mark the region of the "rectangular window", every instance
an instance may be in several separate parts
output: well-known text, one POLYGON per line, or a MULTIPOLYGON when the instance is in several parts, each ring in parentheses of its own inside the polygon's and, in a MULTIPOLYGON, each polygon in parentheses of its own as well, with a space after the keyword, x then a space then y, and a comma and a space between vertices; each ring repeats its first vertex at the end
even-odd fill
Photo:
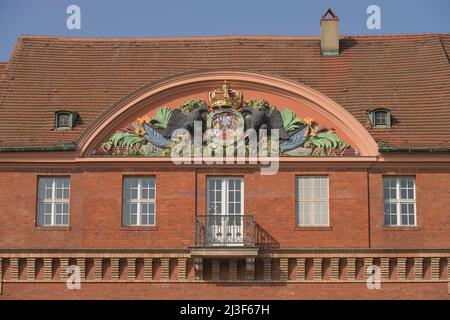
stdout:
POLYGON ((297 225, 302 226, 327 226, 329 225, 328 180, 328 176, 297 176, 296 199, 296 209, 297 213, 296 218, 297 225))
POLYGON ((415 181, 415 177, 383 177, 383 184, 384 214, 384 226, 416 226, 416 202, 415 181))
POLYGON ((69 206, 70 184, 70 177, 38 177, 38 194, 37 217, 37 226, 69 226, 69 206))
POLYGON ((156 223, 155 219, 156 213, 155 200, 156 194, 155 181, 155 177, 125 177, 123 183, 123 226, 154 226, 156 223))

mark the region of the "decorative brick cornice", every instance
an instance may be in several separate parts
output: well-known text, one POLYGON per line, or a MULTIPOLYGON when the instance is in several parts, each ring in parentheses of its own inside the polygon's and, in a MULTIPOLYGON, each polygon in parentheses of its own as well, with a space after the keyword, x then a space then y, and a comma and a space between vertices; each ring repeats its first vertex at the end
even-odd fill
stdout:
POLYGON ((270 258, 264 258, 263 261, 263 279, 266 281, 271 281, 272 279, 272 259, 270 258))
MULTIPOLYGON (((134 258, 127 258, 127 271, 128 279, 130 280, 134 280, 136 277, 136 259, 134 258)), ((164 265, 163 267, 163 274, 164 272, 164 265)))
POLYGON ((168 258, 161 258, 161 276, 162 280, 169 280, 170 276, 170 259, 168 258))
MULTIPOLYGON (((364 282, 367 277, 366 270, 375 260, 380 261, 382 282, 414 282, 418 283, 431 282, 450 282, 447 277, 450 273, 443 259, 450 261, 450 255, 447 251, 435 252, 435 257, 427 258, 431 263, 431 277, 424 277, 424 261, 423 252, 417 252, 416 256, 412 256, 408 253, 401 256, 399 252, 391 253, 381 251, 378 256, 374 254, 369 254, 370 250, 351 255, 347 252, 333 252, 334 256, 327 258, 333 253, 323 250, 305 253, 303 250, 284 252, 280 255, 277 250, 266 251, 258 256, 242 258, 237 257, 227 258, 190 257, 184 252, 169 251, 165 252, 158 252, 158 258, 139 252, 145 256, 143 260, 130 250, 123 255, 98 252, 77 253, 75 260, 78 266, 82 282, 175 282, 179 281, 188 282, 227 282, 351 282, 364 282), (204 261, 212 262, 212 275, 204 280, 203 267, 204 261), (273 278, 272 273, 272 261, 279 261, 280 278, 273 278), (255 261, 263 266, 262 277, 255 281, 255 261), (329 279, 323 277, 324 261, 330 260, 329 279), (93 268, 86 280, 86 260, 93 261, 93 268), (153 275, 153 263, 160 264, 160 277, 153 275), (290 262, 296 263, 296 273, 289 274, 290 262), (137 258, 143 262, 143 268, 136 269, 137 258), (410 262, 414 261, 414 268, 409 271, 410 262), (407 277, 407 272, 413 272, 414 277, 407 277), (125 274, 120 274, 120 269, 127 270, 125 274), (312 266, 312 270, 307 270, 306 266, 312 266), (177 277, 169 276, 172 271, 177 277), (341 272, 341 267, 347 272, 341 272), (391 266, 395 272, 391 273, 391 266), (358 262, 363 261, 363 266, 358 262), (361 272, 365 275, 363 279, 361 272)), ((74 257, 69 254, 56 257, 45 252, 21 252, 15 255, 11 251, 6 255, 0 251, 0 283, 19 282, 64 282, 67 277, 67 270, 74 257), (38 259, 44 261, 43 277, 36 277, 36 263, 38 259), (54 267, 59 263, 59 275, 54 275, 54 267), (5 265, 9 266, 6 273, 1 270, 5 265), (19 271, 25 273, 26 277, 20 276, 19 271)))
POLYGON ((185 258, 182 258, 178 259, 178 279, 181 280, 185 280, 187 276, 187 259, 185 258))
POLYGON ((112 258, 110 259, 111 267, 111 278, 116 280, 119 279, 119 259, 117 258, 112 258))
POLYGON ((101 258, 94 258, 94 279, 97 280, 101 280, 103 275, 103 267, 102 262, 103 264, 103 259, 101 258))
POLYGON ((60 258, 60 279, 62 280, 66 280, 68 277, 68 273, 69 259, 67 258, 60 258))
POLYGON ((250 281, 254 280, 254 278, 255 258, 253 257, 247 257, 246 260, 246 280, 250 281))
POLYGON ((229 277, 231 281, 236 281, 237 279, 237 259, 230 259, 229 262, 229 277))
POLYGON ((215 281, 219 281, 220 279, 220 260, 216 259, 213 259, 212 262, 212 280, 215 281))
POLYGON ((35 280, 36 273, 36 269, 35 265, 36 263, 36 259, 34 258, 28 258, 27 257, 26 262, 27 268, 26 266, 27 274, 27 279, 28 281, 32 281, 35 280))
POLYGON ((144 279, 147 280, 152 280, 153 278, 153 258, 144 258, 144 279))
POLYGON ((384 257, 380 259, 381 267, 381 276, 382 280, 388 280, 390 276, 390 258, 388 258, 384 257))
POLYGON ((10 271, 12 280, 18 280, 19 276, 19 259, 17 258, 11 258, 10 261, 10 271))
POLYGON ((373 270, 370 268, 373 264, 373 258, 364 258, 364 278, 366 279, 373 274, 370 272, 373 270))
POLYGON ((281 258, 283 259, 280 259, 280 281, 288 281, 289 277, 289 259, 285 258, 281 258))
POLYGON ((315 281, 319 281, 322 280, 322 258, 316 258, 318 257, 314 258, 313 259, 313 263, 314 279, 315 281))
POLYGON ((298 258, 296 259, 297 265, 297 279, 301 281, 301 280, 305 280, 306 274, 306 268, 305 263, 306 259, 304 258, 298 258))
POLYGON ((339 280, 339 258, 331 258, 330 261, 330 270, 331 268, 330 278, 331 280, 335 280, 335 281, 339 280))
POLYGON ((440 274, 440 258, 431 258, 431 279, 434 280, 439 280, 440 274))
POLYGON ((423 277, 423 258, 419 257, 415 257, 417 258, 414 258, 414 277, 417 281, 417 279, 422 279, 423 277))
POLYGON ((407 259, 405 258, 397 258, 397 276, 399 280, 406 280, 406 263, 407 259))
POLYGON ((356 276, 356 258, 352 257, 351 258, 347 258, 347 279, 351 280, 349 281, 355 280, 356 276))

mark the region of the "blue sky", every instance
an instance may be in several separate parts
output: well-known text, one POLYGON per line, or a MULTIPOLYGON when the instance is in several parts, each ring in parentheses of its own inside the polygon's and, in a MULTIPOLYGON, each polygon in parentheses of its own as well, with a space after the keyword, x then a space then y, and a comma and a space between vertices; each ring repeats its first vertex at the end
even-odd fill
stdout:
POLYGON ((0 62, 8 59, 18 36, 22 34, 47 35, 58 35, 78 37, 139 37, 170 36, 197 36, 251 34, 274 35, 319 35, 319 18, 328 7, 332 7, 340 18, 340 30, 342 34, 386 34, 409 33, 450 33, 450 20, 447 15, 450 10, 450 0, 312 0, 308 1, 292 0, 126 0, 0 0, 0 62), (72 4, 77 4, 81 9, 81 30, 69 30, 66 26, 67 17, 66 8, 72 4), (366 25, 367 15, 366 10, 369 5, 378 5, 381 10, 381 30, 369 30, 366 25))

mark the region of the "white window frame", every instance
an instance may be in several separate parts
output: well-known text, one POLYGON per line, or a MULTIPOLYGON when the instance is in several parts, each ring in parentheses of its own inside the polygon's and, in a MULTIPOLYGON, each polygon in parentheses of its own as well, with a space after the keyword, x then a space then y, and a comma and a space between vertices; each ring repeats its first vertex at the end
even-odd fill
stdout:
POLYGON ((147 227, 156 226, 156 176, 127 176, 123 178, 122 212, 122 225, 126 227, 147 227), (125 205, 128 203, 136 204, 137 210, 137 215, 136 224, 124 224, 124 217, 125 205), (136 179, 138 182, 137 194, 137 198, 133 199, 125 200, 125 192, 128 192, 130 190, 125 189, 125 179, 136 179), (154 208, 153 218, 153 224, 142 224, 142 218, 141 205, 143 204, 153 204, 154 208), (154 182, 154 198, 144 199, 142 197, 142 183, 143 179, 152 179, 154 182))
MULTIPOLYGON (((383 176, 383 225, 387 227, 413 227, 417 226, 417 217, 416 196, 416 181, 415 177, 411 176, 383 176), (401 209, 401 204, 414 204, 414 224, 402 224, 401 217, 402 216, 401 209), (406 179, 412 179, 413 183, 413 193, 414 199, 401 199, 401 190, 400 183, 401 179, 406 179), (390 199, 392 198, 386 199, 384 196, 384 183, 386 179, 395 179, 396 183, 396 199, 390 199), (386 213, 384 207, 385 204, 395 204, 397 208, 397 213, 396 211, 397 219, 397 224, 386 224, 385 219, 386 213)), ((393 215, 390 212, 389 215, 393 215)))
POLYGON ((229 205, 238 203, 236 201, 229 201, 229 193, 230 189, 228 188, 228 184, 230 180, 239 180, 241 184, 240 195, 241 198, 240 203, 240 215, 244 216, 244 178, 239 176, 207 176, 207 193, 206 202, 207 206, 206 215, 216 215, 214 214, 222 215, 233 215, 233 213, 229 213, 230 209, 229 205), (220 180, 221 186, 221 213, 216 213, 210 212, 209 208, 210 202, 210 194, 209 181, 211 180, 220 180))
POLYGON ((329 177, 325 175, 298 175, 295 177, 296 181, 296 187, 295 191, 296 193, 295 197, 296 201, 296 226, 301 227, 330 227, 330 218, 329 195, 329 177), (327 192, 326 199, 318 199, 314 198, 308 199, 300 199, 299 194, 299 187, 300 189, 299 181, 303 178, 320 178, 326 180, 326 184, 327 192), (326 224, 318 224, 314 223, 315 219, 314 220, 314 215, 321 215, 324 213, 312 212, 311 214, 312 222, 308 224, 301 223, 300 214, 300 210, 299 210, 301 202, 307 202, 311 204, 319 202, 326 202, 327 214, 326 212, 327 218, 326 224))
POLYGON ((374 112, 374 122, 375 126, 387 126, 388 124, 388 113, 386 111, 382 110, 379 110, 374 112), (378 120, 381 120, 376 117, 380 115, 384 116, 383 117, 384 123, 378 122, 378 120))
MULTIPOLYGON (((38 179, 38 184, 37 211, 36 222, 37 226, 51 227, 66 226, 70 226, 70 177, 66 176, 39 176, 38 179), (67 179, 68 183, 68 198, 56 198, 56 183, 57 179, 67 179), (68 209, 67 214, 62 215, 68 215, 67 224, 63 224, 63 218, 61 224, 56 224, 56 204, 60 204, 67 204, 68 209), (40 184, 43 179, 52 180, 52 198, 46 198, 45 196, 46 192, 44 190, 44 198, 41 199, 39 196, 40 188, 40 184), (43 224, 39 224, 39 208, 41 204, 43 205, 47 204, 51 204, 51 220, 50 224, 45 224, 45 212, 46 211, 42 212, 43 216, 43 224)), ((67 188, 62 188, 63 190, 67 188)))

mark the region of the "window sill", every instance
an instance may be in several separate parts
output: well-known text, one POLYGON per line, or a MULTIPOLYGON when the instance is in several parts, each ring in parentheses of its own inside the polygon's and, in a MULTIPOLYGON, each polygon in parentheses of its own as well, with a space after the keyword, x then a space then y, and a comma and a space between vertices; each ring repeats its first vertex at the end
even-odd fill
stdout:
POLYGON ((294 231, 332 231, 332 227, 330 226, 295 226, 294 229, 294 231))
POLYGON ((420 231, 421 229, 420 227, 416 226, 384 226, 382 227, 383 231, 420 231))
POLYGON ((34 231, 70 231, 71 229, 71 227, 69 226, 35 226, 34 229, 34 231))
POLYGON ((158 229, 158 227, 156 226, 122 226, 121 230, 124 231, 157 231, 158 229))

